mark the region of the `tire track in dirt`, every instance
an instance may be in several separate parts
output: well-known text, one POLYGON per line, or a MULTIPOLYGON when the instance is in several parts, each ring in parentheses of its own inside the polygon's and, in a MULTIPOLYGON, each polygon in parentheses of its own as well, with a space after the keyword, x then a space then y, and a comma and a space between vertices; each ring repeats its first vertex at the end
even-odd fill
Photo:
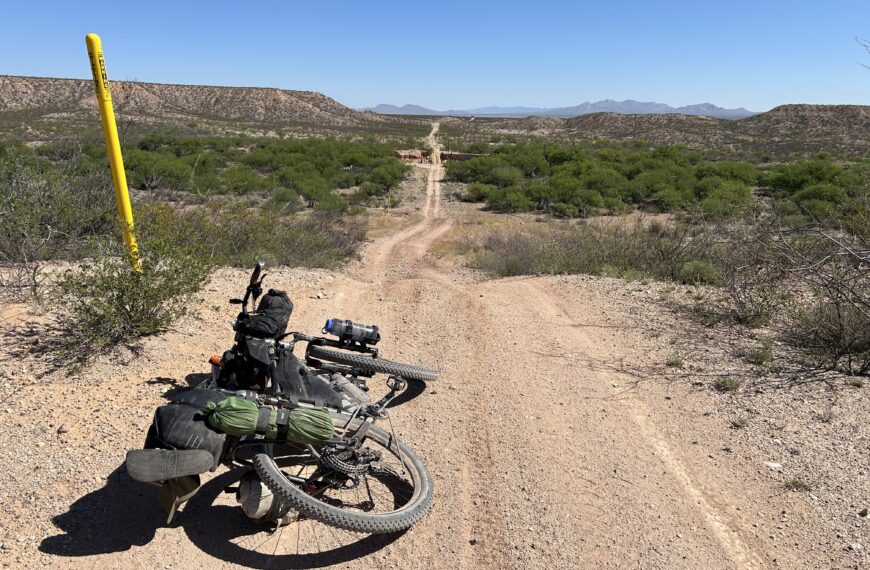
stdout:
POLYGON ((382 283, 388 276, 390 263, 408 254, 402 252, 406 247, 413 248, 413 257, 419 258, 425 255, 432 243, 452 226, 453 220, 441 217, 441 202, 440 181, 443 176, 443 168, 440 157, 441 148, 436 137, 440 124, 435 122, 426 140, 432 150, 430 164, 426 166, 427 170, 426 197, 423 209, 423 220, 406 229, 373 244, 366 250, 365 261, 357 278, 363 281, 373 283, 382 283))
MULTIPOLYGON (((655 425, 651 412, 644 402, 633 395, 619 400, 625 407, 624 413, 634 421, 638 431, 655 450, 671 474, 704 517, 708 526, 733 563, 741 568, 763 568, 762 557, 757 554, 749 546, 746 538, 741 537, 736 525, 729 521, 721 510, 713 506, 712 499, 707 497, 698 487, 686 467, 655 425)), ((548 312, 554 316, 569 320, 569 311, 553 294, 545 284, 540 284, 530 280, 523 283, 538 300, 547 307, 548 312)), ((597 344, 594 338, 587 335, 579 328, 568 326, 564 331, 575 343, 575 350, 581 354, 605 354, 609 351, 597 344)), ((602 384, 606 385, 612 379, 623 383, 629 378, 624 374, 604 372, 599 374, 602 384)), ((718 497, 719 501, 733 504, 735 500, 726 496, 718 497)))
MULTIPOLYGON (((401 313, 415 315, 403 321, 405 332, 415 340, 398 349, 407 361, 423 358, 434 347, 451 354, 440 367, 448 392, 436 407, 427 397, 408 404, 401 412, 419 411, 402 436, 425 453, 440 490, 446 484, 453 494, 439 494, 430 525, 459 524, 465 540, 457 563, 497 567, 549 565, 610 565, 687 533, 695 559, 717 567, 758 568, 761 560, 700 491, 666 440, 657 430, 642 402, 632 398, 613 401, 612 380, 624 381, 624 376, 592 367, 565 370, 560 357, 604 359, 616 356, 610 348, 599 346, 581 330, 556 324, 567 314, 552 293, 532 280, 495 281, 481 284, 465 283, 424 259, 429 248, 453 223, 440 215, 440 180, 442 176, 436 123, 427 139, 434 152, 428 175, 424 217, 418 224, 373 244, 367 251, 357 285, 338 294, 348 310, 390 322, 390 315, 366 304, 376 290, 382 299, 402 300, 401 313), (451 451, 445 455, 423 433, 432 431, 427 418, 463 420, 477 428, 472 432, 439 432, 438 445, 451 451), (646 498, 664 489, 666 498, 655 509, 667 513, 667 522, 645 516, 646 498), (537 340, 559 337, 557 346, 533 346, 537 340), (451 521, 444 509, 465 515, 451 521), (609 402, 602 416, 596 409, 600 402, 609 402), (610 458, 604 451, 623 450, 610 458), (614 545, 615 537, 629 546, 614 545), (686 526, 704 530, 687 532, 686 526)), ((675 561, 663 553, 659 562, 670 564, 675 561)), ((428 534, 425 525, 414 532, 428 534)))
POLYGON ((467 292, 455 287, 444 274, 421 275, 419 266, 429 266, 424 259, 432 244, 452 227, 453 219, 442 217, 440 181, 443 176, 436 122, 426 140, 432 149, 432 161, 428 167, 424 216, 420 222, 394 235, 375 242, 367 249, 362 266, 352 281, 338 291, 337 298, 344 310, 378 322, 403 337, 397 346, 384 345, 391 357, 411 362, 431 361, 434 346, 441 356, 433 365, 442 372, 439 381, 427 387, 429 394, 405 404, 396 414, 398 435, 421 453, 435 477, 437 498, 429 519, 433 522, 413 529, 415 544, 429 546, 416 550, 415 563, 405 560, 405 566, 432 567, 508 567, 510 548, 501 529, 501 514, 493 508, 499 504, 488 482, 498 477, 490 456, 492 432, 480 383, 467 380, 468 371, 476 369, 477 350, 486 350, 486 323, 465 318, 482 312, 467 292), (433 554, 446 551, 456 556, 452 559, 430 558, 433 554), (444 528, 463 537, 461 542, 443 534, 444 528), (373 297, 382 299, 382 303, 370 304, 373 297), (433 423, 437 425, 437 436, 433 437, 433 423), (403 315, 400 323, 395 322, 397 315, 403 315), (401 300, 399 308, 390 305, 401 300), (467 350, 472 343, 476 351, 467 350))

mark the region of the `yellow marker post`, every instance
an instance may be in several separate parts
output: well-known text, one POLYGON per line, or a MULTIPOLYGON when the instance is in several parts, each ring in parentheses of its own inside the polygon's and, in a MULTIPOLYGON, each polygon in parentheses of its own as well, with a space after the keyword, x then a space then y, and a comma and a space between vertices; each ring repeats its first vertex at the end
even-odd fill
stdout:
POLYGON ((138 255, 138 250, 133 231, 133 216, 115 118, 100 36, 89 32, 86 36, 86 42, 102 123, 113 180, 119 214, 124 223, 123 235, 134 270, 141 271, 141 265, 138 255))

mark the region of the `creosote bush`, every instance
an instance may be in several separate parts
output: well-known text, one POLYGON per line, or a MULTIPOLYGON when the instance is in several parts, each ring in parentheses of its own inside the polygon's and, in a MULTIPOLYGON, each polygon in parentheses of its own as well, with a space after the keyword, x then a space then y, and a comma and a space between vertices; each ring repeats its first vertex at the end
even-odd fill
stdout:
POLYGON ((283 217, 238 205, 214 205, 209 209, 198 207, 178 211, 166 204, 148 204, 138 208, 136 230, 142 262, 141 272, 134 272, 117 234, 92 243, 92 256, 61 276, 54 289, 56 303, 59 308, 59 351, 61 357, 81 362, 118 344, 134 344, 137 339, 166 330, 188 313, 191 300, 208 278, 212 268, 218 265, 250 266, 261 259, 270 264, 315 267, 334 267, 355 253, 365 238, 362 220, 344 219, 341 224, 335 219, 321 216, 283 217))
POLYGON ((141 271, 134 271, 126 252, 116 239, 95 244, 94 256, 75 269, 67 270, 55 284, 55 301, 59 309, 58 349, 62 357, 81 363, 113 346, 163 331, 187 314, 191 297, 198 292, 210 273, 211 262, 195 241, 189 241, 183 238, 192 228, 184 219, 173 216, 168 209, 145 210, 136 231, 140 249, 141 271))

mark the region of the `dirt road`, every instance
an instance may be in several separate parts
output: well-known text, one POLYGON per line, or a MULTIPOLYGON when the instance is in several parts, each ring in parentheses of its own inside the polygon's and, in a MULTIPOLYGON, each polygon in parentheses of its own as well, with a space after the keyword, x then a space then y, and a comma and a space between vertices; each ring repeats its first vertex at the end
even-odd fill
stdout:
POLYGON ((120 466, 125 448, 140 446, 153 406, 185 384, 179 379, 204 369, 204 358, 229 344, 230 335, 223 300, 236 292, 244 272, 223 269, 206 292, 209 300, 198 320, 146 343, 144 353, 125 368, 106 358, 80 378, 31 378, 32 386, 7 395, 2 421, 9 429, 0 450, 9 459, 9 482, 0 492, 6 519, 2 520, 0 562, 8 565, 106 568, 287 567, 418 568, 816 568, 839 564, 816 513, 798 499, 783 494, 750 448, 727 437, 711 396, 682 385, 666 385, 648 377, 669 347, 645 328, 646 316, 625 292, 593 278, 525 278, 487 280, 431 255, 430 246, 455 223, 442 207, 438 123, 427 138, 434 155, 428 173, 422 221, 370 244, 360 265, 345 273, 279 269, 267 283, 289 289, 297 305, 293 320, 302 330, 317 330, 325 317, 337 316, 381 325, 384 356, 437 368, 442 378, 392 413, 396 430, 425 460, 435 480, 435 506, 428 517, 401 537, 350 537, 310 522, 291 525, 273 536, 245 520, 230 496, 219 493, 233 478, 222 471, 208 481, 171 527, 164 527, 154 488, 130 481, 120 466), (29 442, 47 430, 57 442, 32 454, 12 455, 17 442, 29 442), (95 410, 94 401, 109 402, 105 410, 95 410))

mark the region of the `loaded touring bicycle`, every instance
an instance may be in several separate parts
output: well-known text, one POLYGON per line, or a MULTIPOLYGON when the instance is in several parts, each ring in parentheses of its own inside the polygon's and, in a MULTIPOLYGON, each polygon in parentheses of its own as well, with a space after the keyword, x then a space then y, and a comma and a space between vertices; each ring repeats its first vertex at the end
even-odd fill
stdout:
POLYGON ((211 357, 212 371, 209 379, 175 397, 170 403, 157 408, 143 449, 128 451, 125 467, 133 479, 161 484, 160 499, 172 519, 177 508, 195 494, 200 485, 200 475, 223 466, 244 471, 234 492, 246 515, 258 522, 279 525, 301 519, 314 519, 332 527, 360 533, 390 533, 405 530, 425 516, 432 502, 432 481, 425 466, 410 449, 395 436, 389 416, 391 402, 410 385, 436 380, 434 371, 381 358, 376 347, 381 335, 378 327, 337 319, 328 319, 320 336, 286 331, 293 305, 285 292, 271 289, 263 295, 263 265, 255 266, 243 299, 230 299, 242 308, 233 325, 236 343, 221 356, 211 357), (367 382, 377 374, 386 374, 386 393, 376 401, 370 396, 367 382), (302 357, 294 355, 303 346, 302 357))

